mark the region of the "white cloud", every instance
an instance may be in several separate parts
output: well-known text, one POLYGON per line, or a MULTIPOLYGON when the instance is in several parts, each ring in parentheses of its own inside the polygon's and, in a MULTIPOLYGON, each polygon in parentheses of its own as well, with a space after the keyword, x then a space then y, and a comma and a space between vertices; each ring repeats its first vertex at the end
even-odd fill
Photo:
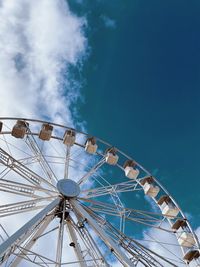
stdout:
POLYGON ((116 21, 113 19, 112 19, 105 15, 102 15, 101 18, 103 22, 106 27, 112 29, 116 28, 116 21))
MULTIPOLYGON (((78 18, 76 15, 72 14, 66 1, 62 0, 0 0, 0 100, 1 112, 0 116, 8 116, 34 118, 42 118, 72 126, 76 125, 76 119, 73 115, 76 110, 73 110, 72 106, 80 95, 79 89, 80 87, 79 82, 74 80, 71 74, 70 69, 75 67, 78 68, 86 54, 87 46, 87 40, 84 34, 84 29, 86 22, 84 18, 78 18)), ((6 219, 4 224, 13 228, 11 232, 24 222, 24 218, 15 217, 16 222, 14 228, 12 221, 8 225, 6 219)), ((13 196, 9 202, 13 202, 13 196)), ((12 140, 14 144, 18 141, 12 140)), ((7 194, 6 201, 9 201, 7 194)), ((1 218, 1 223, 4 222, 1 218)), ((82 161, 86 160, 84 157, 82 161)))
MULTIPOLYGON (((84 27, 86 23, 85 18, 79 18, 70 12, 69 7, 65 0, 0 0, 0 96, 1 116, 43 117, 53 121, 73 125, 76 123, 72 112, 72 103, 80 96, 79 85, 71 76, 69 68, 73 66, 77 67, 86 54, 87 45, 87 41, 84 35, 84 27)), ((105 26, 112 29, 116 27, 116 22, 112 19, 106 16, 100 16, 105 26)), ((113 265, 114 266, 121 266, 120 263, 113 265)), ((164 235, 163 240, 169 238, 164 235)), ((88 160, 83 158, 83 163, 88 160)), ((200 233, 199 227, 196 234, 200 233)), ((77 173, 83 170, 76 170, 77 173)), ((155 234, 151 232, 147 234, 155 234)))
POLYGON ((77 17, 71 13, 65 0, 8 0, 1 1, 0 12, 0 94, 1 115, 6 116, 45 117, 58 122, 64 122, 72 125, 74 121, 70 110, 71 104, 79 96, 78 85, 71 80, 69 68, 78 64, 85 54, 87 43, 83 31, 85 20, 77 17))
POLYGON ((200 238, 200 227, 198 227, 195 232, 196 232, 197 237, 200 238))

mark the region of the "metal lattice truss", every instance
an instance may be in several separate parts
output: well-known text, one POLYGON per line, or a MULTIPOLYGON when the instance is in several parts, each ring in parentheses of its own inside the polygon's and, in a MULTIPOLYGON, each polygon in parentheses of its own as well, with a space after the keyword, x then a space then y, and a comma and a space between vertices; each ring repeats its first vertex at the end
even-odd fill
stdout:
POLYGON ((1 118, 0 147, 0 191, 1 195, 0 210, 0 265, 5 267, 26 266, 72 266, 87 267, 120 266, 151 266, 155 267, 180 266, 199 266, 199 242, 188 221, 175 200, 157 180, 138 163, 119 150, 101 140, 62 125, 35 120, 14 118, 1 118))

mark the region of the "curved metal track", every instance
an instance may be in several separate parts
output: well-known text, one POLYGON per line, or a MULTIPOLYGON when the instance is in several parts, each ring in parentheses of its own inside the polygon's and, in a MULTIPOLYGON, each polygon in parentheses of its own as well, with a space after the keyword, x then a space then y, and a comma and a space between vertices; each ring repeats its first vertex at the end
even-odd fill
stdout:
POLYGON ((5 266, 28 266, 49 266, 113 266, 118 263, 124 266, 200 266, 199 255, 199 242, 188 221, 181 209, 170 193, 161 185, 159 181, 134 159, 110 144, 98 138, 62 125, 46 121, 23 118, 5 118, 0 118, 3 127, 0 133, 0 189, 1 193, 0 214, 0 265, 5 266), (60 179, 64 181, 68 179, 75 181, 65 185, 65 181, 62 189, 58 186, 60 179))

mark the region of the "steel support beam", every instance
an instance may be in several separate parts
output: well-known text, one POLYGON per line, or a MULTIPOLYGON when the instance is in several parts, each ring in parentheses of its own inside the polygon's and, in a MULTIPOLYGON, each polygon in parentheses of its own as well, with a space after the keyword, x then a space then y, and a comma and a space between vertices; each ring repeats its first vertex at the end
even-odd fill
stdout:
POLYGON ((67 220, 66 223, 68 230, 71 241, 74 243, 74 250, 78 260, 79 260, 79 266, 82 267, 87 267, 86 262, 85 264, 84 260, 78 240, 74 229, 73 228, 73 227, 70 221, 67 220))
POLYGON ((27 145, 28 145, 36 157, 38 161, 41 166, 41 167, 46 174, 50 181, 51 181, 55 186, 58 180, 50 166, 46 159, 42 153, 42 152, 37 143, 29 128, 28 129, 28 134, 26 140, 27 145))
POLYGON ((105 157, 103 157, 94 167, 90 169, 90 171, 85 174, 78 182, 79 186, 80 185, 84 182, 98 170, 105 162, 105 157))
POLYGON ((48 205, 41 211, 37 214, 29 221, 18 230, 12 235, 3 243, 0 246, 0 255, 3 259, 4 261, 9 255, 9 253, 7 252, 11 251, 11 252, 15 250, 15 246, 17 242, 23 238, 29 231, 31 231, 34 226, 38 223, 51 211, 59 204, 60 200, 60 198, 57 198, 48 205))
POLYGON ((68 177, 69 172, 69 168, 70 154, 71 147, 68 145, 67 144, 66 153, 65 165, 64 170, 64 179, 67 179, 68 177))
POLYGON ((41 188, 41 182, 54 189, 55 191, 56 187, 55 186, 34 172, 26 166, 24 165, 19 161, 14 158, 4 150, 1 147, 0 149, 0 163, 7 167, 11 170, 15 172, 28 181, 32 184, 36 186, 40 186, 41 188))
POLYGON ((57 262, 55 266, 56 267, 60 267, 62 263, 62 257, 63 243, 64 227, 65 219, 65 215, 66 203, 64 199, 63 203, 62 212, 62 217, 60 222, 59 229, 57 244, 56 261, 57 262))
POLYGON ((30 241, 23 247, 20 247, 20 251, 18 255, 17 255, 15 259, 10 266, 10 267, 14 267, 18 266, 23 259, 28 253, 29 249, 30 251, 31 249, 37 240, 38 238, 45 230, 54 217, 54 215, 50 216, 49 215, 32 237, 30 241))
POLYGON ((92 217, 79 203, 77 200, 73 199, 71 199, 70 202, 75 210, 82 218, 87 219, 87 221, 89 224, 95 231, 108 247, 111 249, 118 259, 122 262, 124 266, 129 267, 134 267, 135 265, 127 256, 126 254, 121 251, 119 247, 103 230, 92 217))

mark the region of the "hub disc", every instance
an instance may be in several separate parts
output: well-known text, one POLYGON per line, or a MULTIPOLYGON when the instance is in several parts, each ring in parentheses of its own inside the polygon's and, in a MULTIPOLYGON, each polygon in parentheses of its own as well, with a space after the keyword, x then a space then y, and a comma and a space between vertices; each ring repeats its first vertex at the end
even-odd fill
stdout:
POLYGON ((58 191, 64 196, 68 198, 72 198, 77 197, 80 193, 80 188, 78 184, 72 180, 68 179, 62 179, 58 181, 57 186, 58 191))

